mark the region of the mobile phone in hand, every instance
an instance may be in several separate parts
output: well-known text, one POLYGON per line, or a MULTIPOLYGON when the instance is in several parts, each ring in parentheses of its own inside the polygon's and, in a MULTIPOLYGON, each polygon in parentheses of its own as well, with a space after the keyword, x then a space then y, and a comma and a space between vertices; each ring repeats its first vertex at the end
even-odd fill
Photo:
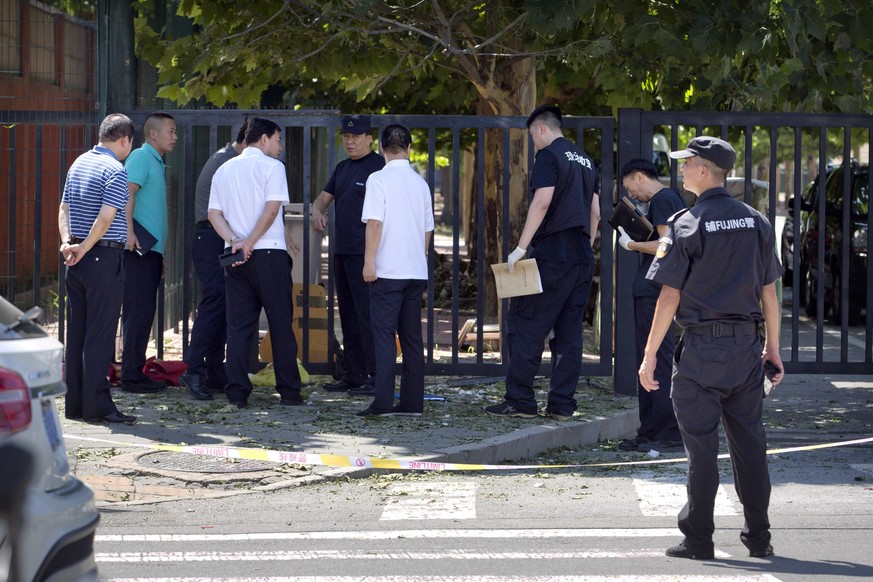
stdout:
POLYGON ((763 365, 765 375, 768 379, 772 381, 774 377, 778 374, 782 372, 782 370, 770 360, 766 360, 763 365))
POLYGON ((763 393, 765 398, 771 393, 773 388, 772 379, 778 374, 782 372, 780 368, 772 362, 768 360, 765 360, 763 365, 765 377, 763 385, 763 393))
POLYGON ((235 263, 241 262, 245 260, 244 254, 241 250, 237 250, 239 251, 233 252, 228 251, 220 254, 218 258, 221 266, 225 268, 230 267, 235 263))

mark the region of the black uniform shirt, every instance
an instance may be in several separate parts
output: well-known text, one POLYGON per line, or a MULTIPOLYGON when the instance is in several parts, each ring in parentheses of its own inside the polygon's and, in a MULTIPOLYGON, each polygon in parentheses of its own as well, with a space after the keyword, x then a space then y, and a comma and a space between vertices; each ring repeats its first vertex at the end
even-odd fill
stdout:
POLYGON ((565 262, 582 262, 586 256, 581 245, 590 230, 590 211, 596 176, 593 162, 584 152, 566 138, 560 137, 537 153, 530 183, 531 195, 539 188, 555 187, 551 202, 544 218, 531 243, 533 248, 532 257, 565 262))
MULTIPOLYGON (((681 209, 686 208, 685 202, 677 192, 670 188, 663 188, 650 199, 646 217, 655 228, 659 225, 666 225, 670 217, 681 209)), ((657 298, 660 293, 661 285, 646 278, 647 274, 655 256, 651 254, 641 252, 639 258, 639 266, 636 272, 632 288, 632 297, 648 297, 657 298)))
POLYGON ((335 197, 335 230, 334 253, 339 254, 364 255, 365 247, 365 234, 366 224, 361 221, 367 177, 385 166, 385 159, 380 155, 372 151, 356 161, 350 158, 338 163, 323 190, 335 197))
POLYGON ((762 286, 773 282, 782 275, 782 267, 776 255, 774 232, 769 222, 762 214, 734 198, 721 186, 702 193, 694 207, 676 214, 669 220, 667 233, 661 238, 656 256, 646 278, 681 290, 681 295, 676 320, 684 328, 716 321, 727 322, 759 321, 763 319, 760 303, 762 286))

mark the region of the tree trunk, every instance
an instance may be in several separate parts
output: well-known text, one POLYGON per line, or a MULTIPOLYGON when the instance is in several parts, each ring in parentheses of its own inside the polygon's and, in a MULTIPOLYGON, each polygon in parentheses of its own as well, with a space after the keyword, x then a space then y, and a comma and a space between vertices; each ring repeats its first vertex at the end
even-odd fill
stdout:
MULTIPOLYGON (((510 167, 508 188, 509 194, 509 209, 503 208, 503 163, 504 151, 503 130, 485 130, 485 145, 484 208, 478 208, 478 180, 474 181, 471 191, 470 242, 469 251, 471 258, 476 256, 477 245, 484 245, 485 264, 477 267, 486 272, 484 293, 485 303, 485 316, 491 321, 497 321, 499 303, 494 280, 490 275, 490 265, 503 261, 503 214, 508 210, 510 221, 509 246, 513 249, 519 237, 525 220, 528 204, 526 189, 528 181, 528 140, 527 131, 522 129, 510 130, 508 163, 510 167), (484 233, 476 233, 476 223, 479 211, 484 213, 484 233)), ((535 108, 536 84, 535 61, 529 58, 517 61, 493 72, 482 87, 478 86, 479 98, 477 105, 477 115, 514 116, 527 116, 535 108)))

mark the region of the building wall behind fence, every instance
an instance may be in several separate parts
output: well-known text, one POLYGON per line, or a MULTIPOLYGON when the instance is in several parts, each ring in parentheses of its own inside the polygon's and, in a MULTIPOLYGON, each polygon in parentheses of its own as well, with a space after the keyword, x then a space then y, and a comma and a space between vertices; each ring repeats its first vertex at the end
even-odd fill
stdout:
POLYGON ((88 13, 73 16, 46 3, 29 0, 0 0, 0 224, 4 225, 0 255, 0 289, 6 297, 25 308, 37 304, 43 306, 49 320, 57 316, 57 283, 60 266, 58 255, 57 211, 66 170, 75 158, 94 144, 97 100, 95 73, 96 28, 88 13))

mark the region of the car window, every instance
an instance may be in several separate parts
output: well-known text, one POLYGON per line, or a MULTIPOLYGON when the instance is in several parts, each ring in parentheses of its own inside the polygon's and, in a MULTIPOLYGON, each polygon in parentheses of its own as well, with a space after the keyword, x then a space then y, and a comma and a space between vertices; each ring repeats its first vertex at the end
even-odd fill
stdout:
POLYGON ((35 337, 43 337, 47 336, 46 332, 40 327, 34 323, 29 321, 20 322, 19 319, 23 313, 22 311, 2 297, 0 297, 0 340, 10 340, 35 337))
POLYGON ((868 212, 869 190, 869 182, 868 173, 860 173, 855 178, 853 187, 852 208, 852 214, 859 218, 866 219, 868 212))

